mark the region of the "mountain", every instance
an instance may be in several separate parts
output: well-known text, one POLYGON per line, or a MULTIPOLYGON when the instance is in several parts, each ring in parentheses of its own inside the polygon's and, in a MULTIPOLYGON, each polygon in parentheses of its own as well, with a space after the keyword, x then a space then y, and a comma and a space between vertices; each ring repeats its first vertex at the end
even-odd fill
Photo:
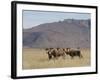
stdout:
POLYGON ((90 47, 90 29, 91 27, 89 18, 88 20, 82 20, 68 19, 64 19, 66 20, 56 22, 48 23, 41 24, 37 26, 27 29, 23 29, 23 47, 41 48, 54 47, 62 47, 60 48, 64 47, 63 48, 69 47, 73 47, 77 48, 75 47, 85 48, 90 47))

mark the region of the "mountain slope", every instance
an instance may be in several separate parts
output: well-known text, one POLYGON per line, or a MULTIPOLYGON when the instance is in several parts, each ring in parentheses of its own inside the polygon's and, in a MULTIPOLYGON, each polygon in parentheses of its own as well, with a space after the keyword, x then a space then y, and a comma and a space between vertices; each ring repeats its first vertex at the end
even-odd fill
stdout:
POLYGON ((50 23, 41 24, 35 27, 28 29, 24 29, 23 32, 23 46, 26 47, 42 48, 51 47, 82 47, 80 48, 90 47, 90 20, 78 20, 68 19, 64 19, 66 20, 62 21, 50 23))

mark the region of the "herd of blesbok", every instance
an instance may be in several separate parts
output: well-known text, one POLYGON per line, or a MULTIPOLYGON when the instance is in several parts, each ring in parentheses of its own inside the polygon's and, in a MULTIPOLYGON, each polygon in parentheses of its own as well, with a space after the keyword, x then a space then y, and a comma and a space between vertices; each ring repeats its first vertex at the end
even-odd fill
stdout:
POLYGON ((45 48, 46 52, 48 55, 49 60, 54 59, 58 59, 59 57, 63 57, 61 58, 65 59, 65 56, 69 55, 72 59, 76 56, 79 56, 77 57, 82 58, 83 57, 81 53, 81 50, 80 49, 76 49, 66 48, 46 48, 46 50, 45 48))

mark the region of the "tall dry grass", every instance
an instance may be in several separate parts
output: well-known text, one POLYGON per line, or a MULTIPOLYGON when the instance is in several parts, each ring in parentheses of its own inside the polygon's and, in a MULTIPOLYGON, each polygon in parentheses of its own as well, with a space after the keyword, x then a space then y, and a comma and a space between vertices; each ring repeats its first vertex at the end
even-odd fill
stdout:
POLYGON ((74 59, 70 59, 72 58, 70 56, 66 56, 66 58, 64 59, 61 57, 60 57, 56 60, 50 60, 48 59, 48 55, 46 53, 44 49, 37 49, 27 48, 23 48, 22 59, 22 68, 25 69, 31 69, 46 68, 55 68, 70 67, 77 67, 86 66, 90 66, 90 62, 91 64, 90 59, 91 61, 90 53, 90 49, 81 49, 81 52, 83 56, 84 57, 80 59, 79 57, 74 57, 74 59))

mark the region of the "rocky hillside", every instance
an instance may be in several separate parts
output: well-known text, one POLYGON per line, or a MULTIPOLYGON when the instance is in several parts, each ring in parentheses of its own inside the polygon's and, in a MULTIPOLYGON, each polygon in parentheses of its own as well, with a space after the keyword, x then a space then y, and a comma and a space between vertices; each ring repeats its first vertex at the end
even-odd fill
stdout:
POLYGON ((90 20, 82 20, 68 19, 64 19, 66 20, 50 23, 40 24, 40 25, 33 27, 29 29, 23 29, 23 46, 26 47, 40 48, 53 47, 78 47, 85 48, 90 47, 90 25, 91 27, 90 22, 90 20))

